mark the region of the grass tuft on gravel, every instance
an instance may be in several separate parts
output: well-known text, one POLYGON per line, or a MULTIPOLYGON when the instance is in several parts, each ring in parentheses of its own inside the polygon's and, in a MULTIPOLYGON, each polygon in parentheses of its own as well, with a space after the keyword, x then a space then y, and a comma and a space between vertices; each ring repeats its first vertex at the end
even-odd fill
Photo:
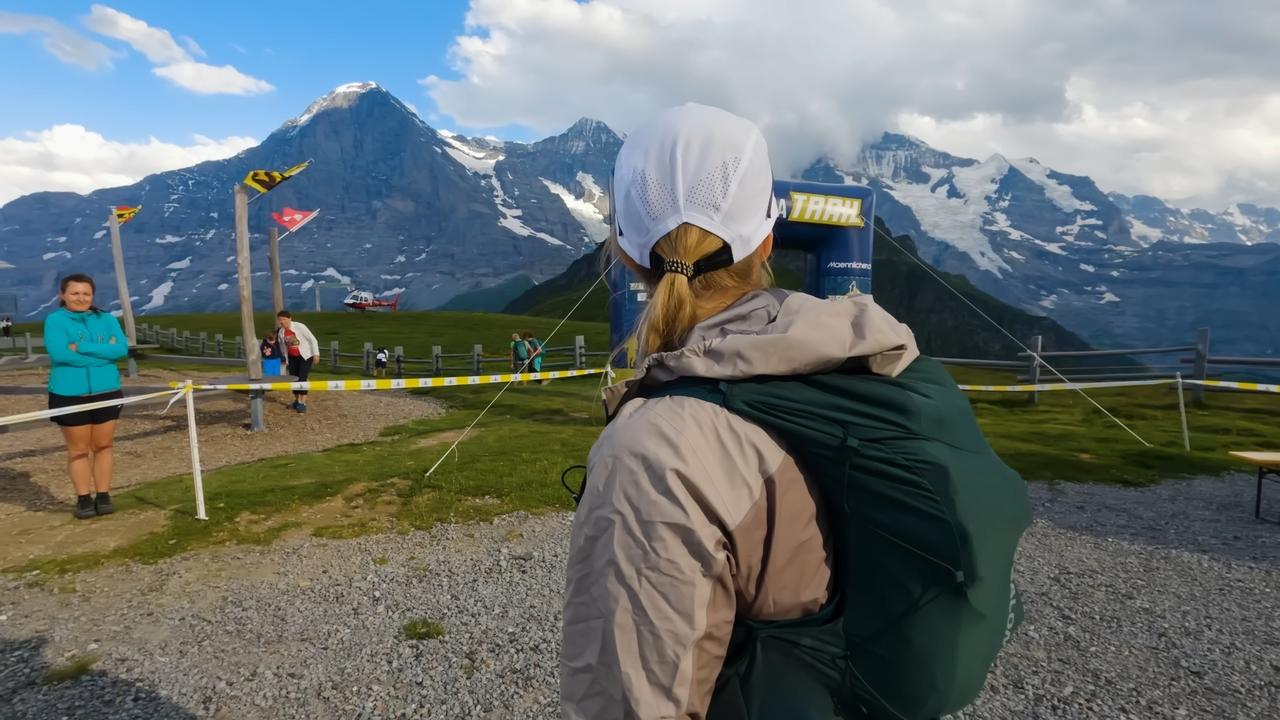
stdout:
POLYGON ((424 618, 418 618, 405 623, 403 627, 403 633, 407 639, 416 641, 423 640, 434 640, 444 637, 446 633, 444 626, 436 621, 424 618))
POLYGON ((42 685, 55 685, 76 680, 90 673, 93 666, 99 662, 101 658, 95 654, 86 654, 79 656, 64 664, 50 667, 43 675, 40 681, 42 685))

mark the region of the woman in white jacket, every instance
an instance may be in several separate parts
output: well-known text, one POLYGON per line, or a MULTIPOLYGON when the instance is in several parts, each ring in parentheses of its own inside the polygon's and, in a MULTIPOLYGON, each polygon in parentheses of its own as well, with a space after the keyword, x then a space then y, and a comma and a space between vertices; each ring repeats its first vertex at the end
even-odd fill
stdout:
MULTIPOLYGON (((298 382, 306 382, 313 364, 319 357, 319 345, 317 339, 305 324, 293 320, 289 311, 283 310, 276 314, 279 325, 277 333, 278 342, 283 358, 287 363, 288 373, 296 377, 298 382)), ((305 400, 307 396, 307 390, 294 391, 295 400, 291 407, 301 414, 306 411, 305 400)))

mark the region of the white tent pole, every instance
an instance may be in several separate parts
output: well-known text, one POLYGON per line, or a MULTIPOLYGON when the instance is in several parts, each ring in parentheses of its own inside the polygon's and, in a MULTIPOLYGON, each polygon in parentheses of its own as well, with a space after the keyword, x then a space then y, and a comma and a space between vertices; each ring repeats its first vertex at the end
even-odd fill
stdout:
POLYGON ((203 490, 202 478, 195 413, 193 384, 191 380, 187 379, 184 387, 188 425, 190 451, 195 494, 196 498, 196 518, 200 520, 207 520, 205 501, 203 490))

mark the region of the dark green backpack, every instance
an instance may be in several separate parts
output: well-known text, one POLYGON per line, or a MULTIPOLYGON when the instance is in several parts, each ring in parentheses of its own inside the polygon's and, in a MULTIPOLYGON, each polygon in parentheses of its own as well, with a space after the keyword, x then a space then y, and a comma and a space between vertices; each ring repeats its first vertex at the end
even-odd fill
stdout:
POLYGON ((686 378, 642 392, 647 397, 683 395, 714 403, 773 432, 819 488, 826 505, 834 551, 833 600, 816 616, 785 622, 737 622, 707 720, 782 718, 883 718, 921 720, 957 711, 975 700, 998 653, 1022 618, 1022 607, 1011 578, 1014 553, 1031 516, 1025 482, 997 456, 983 437, 967 399, 939 362, 922 356, 895 378, 845 371, 795 378, 761 378, 731 382, 686 378))

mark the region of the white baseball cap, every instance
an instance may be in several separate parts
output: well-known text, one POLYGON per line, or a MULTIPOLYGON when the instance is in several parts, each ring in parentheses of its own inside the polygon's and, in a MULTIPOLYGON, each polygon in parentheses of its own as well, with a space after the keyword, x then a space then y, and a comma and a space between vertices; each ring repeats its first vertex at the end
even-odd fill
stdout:
POLYGON ((752 254, 772 231, 780 211, 773 193, 773 177, 766 143, 758 127, 750 121, 714 107, 691 103, 666 110, 628 135, 618 155, 613 174, 613 217, 619 245, 640 267, 651 268, 650 253, 661 238, 683 223, 694 224, 720 237, 728 245, 735 263, 752 254))

